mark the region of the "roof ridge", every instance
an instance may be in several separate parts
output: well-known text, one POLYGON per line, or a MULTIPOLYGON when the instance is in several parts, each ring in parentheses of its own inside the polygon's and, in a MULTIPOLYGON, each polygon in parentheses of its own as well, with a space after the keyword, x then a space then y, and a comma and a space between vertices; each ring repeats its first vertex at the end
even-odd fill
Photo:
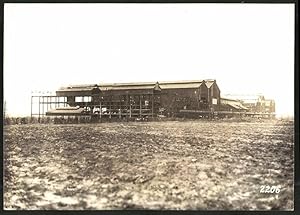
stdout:
POLYGON ((144 82, 131 82, 107 83, 89 84, 76 84, 72 85, 72 84, 65 87, 61 87, 60 89, 64 89, 81 88, 92 88, 97 86, 98 87, 118 86, 132 86, 137 85, 135 86, 148 85, 155 85, 158 83, 159 85, 174 84, 182 84, 197 83, 201 83, 203 82, 211 84, 209 83, 217 81, 214 79, 203 79, 201 80, 190 80, 166 81, 162 81, 144 82))

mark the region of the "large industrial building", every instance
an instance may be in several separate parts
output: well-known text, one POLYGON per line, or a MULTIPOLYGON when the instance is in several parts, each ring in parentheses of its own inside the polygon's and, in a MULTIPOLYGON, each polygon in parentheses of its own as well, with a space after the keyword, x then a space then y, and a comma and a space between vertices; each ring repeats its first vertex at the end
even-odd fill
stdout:
POLYGON ((56 93, 57 96, 66 98, 66 102, 71 108, 60 108, 48 111, 46 115, 62 115, 63 110, 67 116, 68 115, 84 113, 88 114, 97 115, 101 117, 139 117, 154 117, 159 115, 172 116, 176 115, 181 110, 200 110, 209 111, 213 109, 217 110, 220 104, 220 91, 215 80, 198 80, 196 81, 150 82, 136 83, 119 83, 88 85, 73 85, 60 88, 56 93))
POLYGON ((102 83, 91 85, 71 85, 58 89, 55 96, 38 96, 38 113, 33 113, 33 108, 30 115, 46 116, 88 116, 97 119, 110 119, 114 118, 123 119, 137 118, 172 117, 180 116, 187 117, 209 117, 239 114, 243 113, 249 115, 274 115, 275 109, 275 102, 272 100, 266 100, 262 95, 256 100, 247 100, 232 98, 221 98, 219 89, 216 80, 208 79, 204 80, 182 81, 149 82, 129 83, 102 83))

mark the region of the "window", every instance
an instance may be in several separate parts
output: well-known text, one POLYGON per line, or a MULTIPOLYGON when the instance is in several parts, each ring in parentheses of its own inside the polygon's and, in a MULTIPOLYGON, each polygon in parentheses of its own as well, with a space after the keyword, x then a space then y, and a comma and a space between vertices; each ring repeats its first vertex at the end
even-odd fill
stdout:
POLYGON ((91 102, 91 96, 76 96, 75 98, 75 102, 91 102))
POLYGON ((215 98, 212 99, 212 104, 217 105, 217 99, 215 98))
POLYGON ((76 96, 75 98, 75 102, 82 102, 82 97, 80 97, 76 96))
POLYGON ((83 99, 84 102, 91 102, 91 96, 84 96, 83 99))

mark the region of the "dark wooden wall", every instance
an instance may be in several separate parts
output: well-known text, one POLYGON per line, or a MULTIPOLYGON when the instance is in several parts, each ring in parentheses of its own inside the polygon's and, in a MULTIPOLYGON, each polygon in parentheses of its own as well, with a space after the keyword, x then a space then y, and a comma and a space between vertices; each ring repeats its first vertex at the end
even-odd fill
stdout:
POLYGON ((160 108, 165 110, 165 113, 172 114, 184 109, 191 110, 211 110, 212 106, 216 110, 220 103, 220 92, 219 88, 215 82, 208 89, 206 84, 204 82, 198 86, 200 87, 187 88, 189 87, 167 88, 156 91, 152 88, 138 89, 109 89, 95 92, 95 90, 79 92, 78 90, 61 92, 57 94, 67 96, 67 100, 70 106, 84 106, 89 105, 85 102, 75 102, 75 96, 91 96, 92 98, 90 105, 99 105, 101 100, 103 105, 105 104, 110 106, 123 107, 128 109, 129 101, 131 101, 132 105, 140 106, 146 103, 150 105, 152 110, 158 111, 160 108), (213 106, 212 101, 213 98, 217 99, 217 104, 213 106))

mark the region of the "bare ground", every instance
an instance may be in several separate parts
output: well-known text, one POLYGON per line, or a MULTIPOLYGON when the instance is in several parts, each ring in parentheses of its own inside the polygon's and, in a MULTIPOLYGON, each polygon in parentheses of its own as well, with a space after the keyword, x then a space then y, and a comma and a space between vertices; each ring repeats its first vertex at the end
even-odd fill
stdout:
POLYGON ((194 121, 192 122, 147 122, 87 124, 69 125, 13 125, 4 127, 4 205, 5 209, 132 209, 168 209, 219 210, 293 210, 293 179, 294 153, 293 124, 275 121, 258 123, 248 122, 239 123, 194 121), (260 185, 281 186, 280 193, 260 193, 260 185))

